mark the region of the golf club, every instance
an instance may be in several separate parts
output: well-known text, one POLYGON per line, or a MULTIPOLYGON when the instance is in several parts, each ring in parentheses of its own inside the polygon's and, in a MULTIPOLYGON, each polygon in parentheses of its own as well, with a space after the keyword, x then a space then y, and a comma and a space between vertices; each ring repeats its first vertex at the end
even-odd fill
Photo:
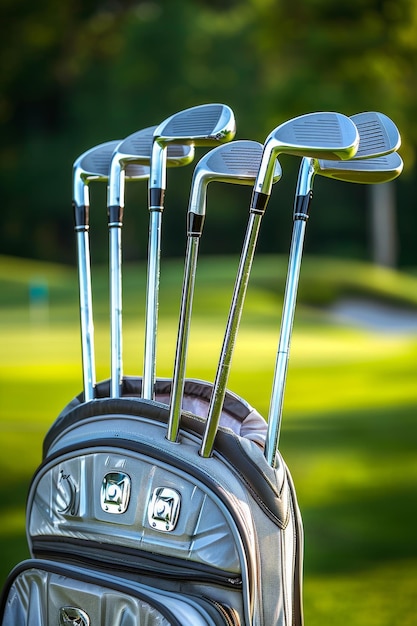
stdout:
POLYGON ((77 261, 79 281, 80 321, 84 399, 86 403, 94 398, 96 381, 95 368, 94 342, 94 328, 92 308, 91 269, 89 238, 89 207, 90 203, 88 186, 91 181, 107 181, 111 157, 120 140, 114 140, 99 145, 87 151, 78 157, 73 165, 73 203, 75 227, 77 242, 77 261))
MULTIPOLYGON (((109 232, 110 300, 111 336, 111 373, 110 394, 112 398, 120 397, 123 372, 122 367, 122 309, 121 234, 124 206, 124 186, 125 180, 140 178, 134 173, 141 169, 143 173, 142 179, 149 177, 149 168, 152 150, 153 136, 156 126, 152 126, 136 132, 130 135, 118 145, 113 154, 111 160, 108 188, 108 220, 109 232)), ((194 150, 192 146, 177 144, 169 147, 167 157, 167 167, 174 167, 186 165, 194 159, 194 150)))
POLYGON ((144 362, 143 371, 142 397, 146 399, 153 399, 156 363, 156 350, 161 240, 161 225, 166 183, 166 170, 167 148, 173 144, 184 144, 199 147, 208 147, 232 141, 236 131, 234 115, 231 109, 223 104, 206 104, 187 109, 173 115, 160 124, 155 131, 151 159, 151 173, 149 183, 149 199, 150 221, 148 249, 148 268, 146 296, 144 362))
POLYGON ((224 401, 232 354, 242 311, 261 221, 271 193, 276 159, 280 153, 298 156, 321 157, 340 159, 349 158, 355 154, 359 141, 358 132, 353 122, 342 114, 330 112, 326 113, 319 112, 297 117, 282 124, 269 134, 264 145, 260 166, 252 195, 249 220, 243 245, 224 339, 209 407, 207 422, 200 453, 204 458, 211 455, 224 401))
POLYGON ((316 174, 349 182, 371 184, 387 182, 396 178, 401 173, 403 165, 401 157, 395 151, 400 144, 400 134, 389 118, 372 113, 364 113, 352 117, 360 130, 359 158, 341 162, 327 160, 303 159, 300 167, 293 215, 294 223, 283 306, 279 342, 277 353, 268 420, 268 427, 265 451, 265 457, 270 465, 274 466, 276 451, 278 446, 282 417, 282 413, 290 345, 295 309, 306 224, 312 195, 313 180, 316 174), (384 134, 383 129, 388 127, 390 132, 384 134), (384 156, 378 156, 381 150, 384 156))
MULTIPOLYGON (((258 142, 247 140, 240 140, 218 146, 205 155, 197 164, 193 174, 188 212, 187 227, 187 245, 185 259, 184 276, 180 309, 179 323, 170 406, 167 438, 171 441, 177 441, 179 427, 184 386, 188 341, 198 253, 199 243, 205 220, 207 187, 210 182, 220 182, 247 185, 253 185, 259 168, 263 146, 258 142)), ((278 161, 276 163, 274 180, 278 180, 282 174, 278 161)))

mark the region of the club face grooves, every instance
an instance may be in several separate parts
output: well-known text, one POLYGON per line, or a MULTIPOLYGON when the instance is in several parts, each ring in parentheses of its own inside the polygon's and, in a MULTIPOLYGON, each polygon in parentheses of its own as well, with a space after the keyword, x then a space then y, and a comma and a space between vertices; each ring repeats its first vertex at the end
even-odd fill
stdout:
POLYGON ((116 149, 120 142, 119 140, 113 140, 99 145, 87 151, 76 160, 73 167, 78 170, 80 177, 86 180, 93 178, 96 180, 107 180, 109 169, 113 152, 116 149))
POLYGON ((269 137, 277 143, 276 152, 287 152, 299 156, 305 156, 313 158, 345 159, 353 157, 358 147, 359 141, 358 131, 352 121, 344 115, 331 112, 322 112, 303 115, 288 121, 277 128, 269 137))
POLYGON ((206 159, 202 159, 200 163, 204 168, 215 176, 228 177, 247 178, 250 182, 255 179, 260 165, 262 154, 262 144, 252 141, 236 141, 232 143, 223 145, 213 150, 208 154, 206 159))
POLYGON ((151 155, 153 136, 156 126, 151 126, 131 134, 119 145, 118 152, 121 154, 136 156, 141 156, 145 159, 150 159, 151 155))
POLYGON ((234 116, 232 110, 224 104, 207 104, 184 110, 170 117, 157 128, 154 134, 155 139, 162 144, 166 144, 185 141, 200 146, 207 146, 212 145, 214 141, 221 142, 227 142, 234 138, 236 129, 234 116))
POLYGON ((370 157, 379 156, 398 150, 401 144, 401 138, 398 129, 389 117, 379 112, 365 112, 354 115, 350 118, 355 124, 358 129, 360 138, 359 146, 354 159, 362 159, 370 157))
MULTIPOLYGON (((261 163, 263 148, 262 144, 254 141, 246 140, 240 140, 224 145, 220 146, 208 153, 207 158, 203 158, 198 165, 203 171, 207 172, 207 176, 212 176, 212 180, 220 180, 233 182, 234 179, 238 179, 243 184, 252 184, 256 179, 261 163)), ((277 159, 275 163, 274 183, 281 177, 281 168, 277 159)))
MULTIPOLYGON (((209 182, 216 182, 235 183, 243 185, 253 185, 260 167, 264 147, 258 142, 250 140, 238 140, 216 147, 201 158, 195 168, 190 196, 189 211, 202 214, 205 210, 205 188, 209 182)), ((282 172, 278 159, 275 163, 274 182, 280 179, 282 172)))
MULTIPOLYGON (((133 163, 145 165, 149 165, 151 159, 154 134, 157 126, 151 126, 134 133, 128 136, 118 147, 113 157, 125 163, 133 163)), ((194 150, 193 146, 178 143, 168 146, 167 153, 167 166, 175 167, 188 164, 194 159, 194 150)))

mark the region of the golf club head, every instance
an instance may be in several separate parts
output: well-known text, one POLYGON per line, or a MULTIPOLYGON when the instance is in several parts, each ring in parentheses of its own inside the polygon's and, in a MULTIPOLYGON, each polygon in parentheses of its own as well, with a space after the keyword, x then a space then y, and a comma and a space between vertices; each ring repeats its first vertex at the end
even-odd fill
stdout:
MULTIPOLYGON (((156 126, 151 126, 131 134, 116 146, 111 159, 108 192, 108 206, 121 206, 123 203, 123 183, 121 179, 121 171, 128 180, 150 177, 140 175, 138 176, 132 175, 133 169, 133 165, 138 166, 150 166, 152 152, 153 136, 156 126)), ((192 162, 194 155, 194 145, 177 144, 169 147, 167 151, 167 167, 173 167, 184 166, 192 162)), ((141 169, 137 170, 138 174, 141 169)))
MULTIPOLYGON (((118 145, 117 150, 114 155, 122 164, 132 163, 149 165, 151 157, 154 132, 157 126, 151 126, 136 132, 128 136, 118 145)), ((176 167, 189 164, 194 159, 194 147, 191 145, 178 143, 169 147, 167 154, 167 167, 176 167)))
POLYGON ((88 198, 86 198, 87 188, 86 188, 90 181, 107 181, 113 153, 119 144, 121 140, 113 140, 98 145, 85 152, 77 158, 73 165, 73 203, 78 206, 88 204, 88 198))
POLYGON ((372 184, 388 182, 393 180, 401 174, 403 167, 403 162, 397 151, 392 153, 379 157, 338 162, 327 160, 317 160, 316 174, 342 181, 355 183, 372 184))
POLYGON ((150 167, 147 165, 128 163, 125 168, 125 181, 136 181, 145 180, 149 178, 150 172, 150 167))
MULTIPOLYGON (((353 121, 345 115, 334 112, 317 112, 300 116, 285 122, 272 131, 266 139, 261 166, 254 190, 255 194, 261 194, 269 196, 271 192, 275 158, 282 153, 309 158, 343 160, 353 158, 358 148, 359 142, 359 133, 353 121)), ((259 202, 255 196, 254 203, 259 202)))
POLYGON ((169 117, 156 128, 154 134, 154 139, 161 147, 173 143, 185 143, 197 146, 210 146, 216 143, 224 143, 230 141, 234 138, 236 130, 235 118, 231 108, 223 104, 206 104, 190 108, 177 113, 169 117))
MULTIPOLYGON (((201 215, 205 213, 206 195, 206 188, 209 182, 213 181, 246 185, 253 185, 256 179, 262 159, 263 146, 258 142, 250 140, 238 140, 216 147, 201 158, 195 168, 193 176, 189 206, 189 212, 201 215)), ((280 163, 276 159, 273 183, 281 178, 282 172, 280 163)))
POLYGON ((401 137, 398 129, 392 120, 382 113, 370 111, 353 115, 349 118, 355 123, 359 133, 359 144, 358 149, 354 157, 356 159, 362 159, 378 157, 385 155, 398 150, 401 144, 401 137))

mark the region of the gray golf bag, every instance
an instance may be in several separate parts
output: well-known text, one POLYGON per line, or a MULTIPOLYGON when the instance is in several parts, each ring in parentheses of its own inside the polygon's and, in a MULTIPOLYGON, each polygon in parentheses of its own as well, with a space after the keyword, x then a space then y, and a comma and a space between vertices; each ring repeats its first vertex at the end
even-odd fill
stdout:
POLYGON ((97 400, 85 403, 78 396, 63 411, 45 437, 43 462, 32 480, 27 505, 27 534, 32 558, 18 565, 10 575, 1 600, 1 626, 42 626, 75 625, 88 626, 191 625, 300 626, 302 622, 301 592, 302 568, 302 525, 290 475, 279 453, 275 470, 266 463, 262 448, 266 422, 241 398, 227 392, 220 426, 216 436, 214 452, 210 458, 202 458, 198 452, 205 424, 205 414, 212 386, 201 381, 185 381, 184 408, 182 415, 179 444, 166 439, 170 380, 157 380, 155 401, 140 399, 141 379, 124 378, 122 398, 110 399, 108 381, 97 385, 97 400))
MULTIPOLYGON (((174 440, 169 434, 176 380, 154 380, 145 366, 143 379, 121 377, 121 351, 120 247, 121 206, 109 206, 111 285, 111 329, 117 328, 112 341, 111 380, 93 386, 92 336, 89 332, 91 317, 87 209, 74 201, 79 253, 82 344, 88 367, 84 366, 84 393, 72 401, 62 412, 45 437, 43 460, 32 481, 27 502, 27 536, 32 559, 22 563, 9 575, 0 603, 0 626, 302 626, 301 590, 303 542, 301 520, 290 475, 278 452, 274 463, 267 462, 264 452, 267 429, 265 420, 242 399, 226 391, 218 422, 210 419, 211 399, 217 386, 198 380, 186 380, 179 408, 178 432, 174 440), (200 451, 208 428, 213 445, 208 455, 200 451)), ((245 141, 214 163, 227 169, 227 179, 255 180, 263 147, 245 141)), ((79 163, 73 170, 82 182, 110 171, 99 146, 100 165, 79 163)), ((225 107, 198 106, 197 126, 190 137, 199 136, 206 146, 207 132, 202 124, 201 107, 211 125, 225 107)), ((202 227, 202 209, 188 221, 192 252, 202 227)), ((158 279, 157 252, 149 259, 147 275, 158 279)), ((230 140, 230 133, 215 131, 211 131, 213 141, 230 140)), ((163 212, 152 195, 152 217, 163 212)), ((157 287, 151 279, 147 295, 157 296, 157 287)), ((182 113, 182 122, 169 132, 185 133, 182 113)), ((159 220, 150 230, 150 235, 158 234, 159 220)), ((79 202, 85 202, 86 190, 82 187, 79 202)), ((154 358, 144 362, 154 366, 154 358)), ((211 174, 206 161, 204 171, 211 174)))

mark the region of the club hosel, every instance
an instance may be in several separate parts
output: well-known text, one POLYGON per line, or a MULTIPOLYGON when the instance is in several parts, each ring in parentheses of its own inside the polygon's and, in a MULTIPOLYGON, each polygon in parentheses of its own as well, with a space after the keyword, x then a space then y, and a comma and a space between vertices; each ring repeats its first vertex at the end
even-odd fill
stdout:
POLYGON ((161 188, 157 188, 151 187, 148 192, 148 205, 150 211, 162 211, 164 206, 165 193, 165 189, 161 188))
POLYGON ((74 220, 75 226, 75 232, 87 231, 89 228, 89 204, 82 204, 80 205, 73 201, 74 220))
POLYGON ((307 194, 303 195, 299 195, 295 198, 293 216, 294 221, 299 220, 307 221, 309 217, 309 209, 313 193, 311 189, 307 194))
POLYGON ((187 236, 192 237, 200 237, 202 234, 205 218, 205 213, 196 213, 189 211, 187 215, 187 236))
POLYGON ((254 193, 264 194, 268 197, 271 195, 273 182, 274 178, 276 157, 277 159, 276 142, 270 137, 268 137, 264 145, 261 161, 258 173, 254 186, 254 193))
POLYGON ((271 195, 261 192, 257 191, 254 189, 252 193, 251 201, 250 206, 250 212, 253 213, 262 214, 265 212, 270 196, 271 195))
POLYGON ((150 165, 150 170, 149 189, 155 189, 166 190, 166 179, 167 157, 167 146, 162 143, 155 137, 152 146, 150 165))
POLYGON ((207 188, 210 181, 210 175, 205 168, 200 169, 197 165, 194 171, 192 179, 191 186, 188 208, 188 214, 192 213, 195 215, 203 215, 206 210, 206 206, 207 188))
POLYGON ((125 168, 122 160, 118 155, 117 157, 112 158, 108 180, 107 191, 107 207, 120 206, 124 204, 125 188, 125 168))
POLYGON ((120 227, 122 226, 123 218, 123 207, 116 205, 112 205, 107 208, 108 218, 108 228, 120 227))

